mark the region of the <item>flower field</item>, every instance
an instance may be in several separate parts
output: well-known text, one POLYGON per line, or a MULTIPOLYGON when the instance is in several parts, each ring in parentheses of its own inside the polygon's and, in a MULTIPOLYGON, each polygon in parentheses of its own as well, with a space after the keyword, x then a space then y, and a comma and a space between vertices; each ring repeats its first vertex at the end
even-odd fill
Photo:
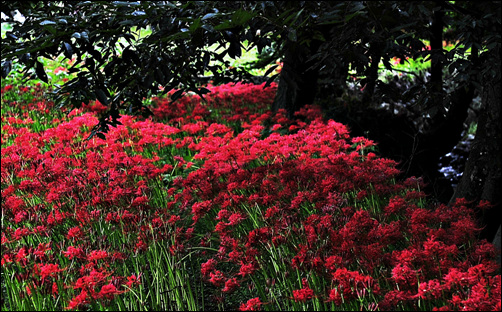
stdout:
MULTIPOLYGON (((308 105, 291 120, 282 112, 273 115, 269 110, 277 85, 232 84, 208 87, 211 91, 203 101, 197 96, 185 96, 171 104, 168 98, 151 98, 152 118, 146 119, 125 115, 120 120, 121 125, 111 129, 104 139, 96 136, 86 141, 103 107, 99 102, 89 103, 79 110, 65 111, 55 109, 40 85, 26 86, 2 81, 1 182, 2 233, 1 238, 2 310, 315 310, 501 310, 501 280, 499 267, 494 260, 497 252, 492 244, 475 239, 478 230, 474 217, 474 207, 462 199, 450 206, 432 204, 421 190, 422 180, 413 177, 399 182, 395 162, 377 156, 375 143, 362 137, 351 137, 347 127, 332 120, 323 120, 320 109, 308 105)), ((483 202, 479 208, 488 209, 489 203, 483 202)))

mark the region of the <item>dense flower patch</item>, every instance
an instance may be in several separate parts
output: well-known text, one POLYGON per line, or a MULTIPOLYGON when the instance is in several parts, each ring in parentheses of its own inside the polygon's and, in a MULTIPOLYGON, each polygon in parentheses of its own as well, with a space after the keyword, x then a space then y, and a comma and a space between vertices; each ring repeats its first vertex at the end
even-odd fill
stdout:
POLYGON ((295 120, 289 120, 282 111, 274 115, 267 111, 276 88, 242 84, 207 86, 212 92, 202 101, 196 96, 184 97, 173 103, 163 98, 152 98, 153 119, 143 120, 128 115, 102 139, 86 140, 103 106, 98 102, 56 117, 49 112, 52 102, 43 99, 43 89, 6 86, 2 88, 1 186, 2 194, 2 281, 10 308, 121 309, 208 309, 274 310, 278 309, 411 310, 500 310, 500 272, 494 261, 494 245, 476 239, 477 227, 472 206, 460 199, 452 207, 428 204, 420 179, 395 180, 397 172, 394 161, 377 157, 374 143, 362 137, 352 138, 344 125, 331 120, 324 121, 318 108, 309 106, 297 113, 295 120))

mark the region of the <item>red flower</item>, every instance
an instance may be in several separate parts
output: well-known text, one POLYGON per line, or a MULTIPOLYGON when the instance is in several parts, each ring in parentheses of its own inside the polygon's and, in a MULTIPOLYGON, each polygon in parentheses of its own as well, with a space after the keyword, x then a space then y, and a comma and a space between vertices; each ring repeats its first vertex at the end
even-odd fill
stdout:
POLYGON ((262 303, 258 297, 251 299, 249 299, 246 304, 242 303, 239 308, 240 311, 256 311, 261 310, 262 303))
POLYGON ((225 278, 224 273, 218 270, 214 270, 216 271, 210 272, 210 279, 209 281, 214 285, 218 287, 221 287, 225 282, 225 278))
POLYGON ((304 288, 297 290, 293 290, 293 298, 295 301, 299 301, 304 302, 313 298, 314 294, 314 291, 311 289, 307 287, 308 288, 304 288))
POLYGON ((211 258, 206 262, 201 264, 201 271, 202 275, 207 276, 211 273, 210 272, 214 270, 217 264, 217 261, 211 258))
POLYGON ((35 255, 40 258, 44 257, 46 252, 51 250, 50 245, 50 243, 39 243, 39 245, 35 251, 34 252, 35 255))
POLYGON ((431 297, 436 299, 441 298, 444 287, 439 282, 439 281, 434 279, 427 282, 420 283, 419 290, 417 296, 420 298, 424 299, 428 299, 431 297))
POLYGON ((130 288, 131 288, 136 285, 139 285, 140 283, 140 277, 135 275, 134 274, 128 277, 127 276, 127 281, 125 285, 126 285, 130 288))
POLYGON ((69 246, 67 249, 67 251, 63 251, 63 254, 71 260, 76 257, 79 258, 84 256, 84 254, 83 249, 79 247, 69 246))
POLYGON ((120 294, 124 292, 122 291, 118 291, 116 287, 112 284, 111 283, 103 286, 102 286, 101 290, 97 296, 97 298, 104 298, 109 300, 113 300, 114 296, 120 294))
POLYGON ((53 282, 51 290, 51 292, 54 298, 56 298, 56 296, 59 292, 57 283, 55 282, 53 282))
POLYGON ((44 264, 46 265, 41 265, 39 266, 40 274, 41 279, 44 280, 46 277, 55 275, 56 274, 62 271, 59 267, 59 264, 44 264))
POLYGON ((84 235, 84 233, 81 228, 77 226, 77 227, 70 228, 68 231, 67 238, 69 240, 75 239, 79 239, 83 237, 84 235))
POLYGON ((87 261, 95 261, 107 258, 108 256, 108 255, 107 251, 103 250, 93 250, 87 257, 87 261))
POLYGON ((333 288, 335 289, 331 289, 329 295, 329 301, 331 301, 335 302, 336 305, 340 305, 343 303, 343 299, 340 292, 337 288, 333 288))
POLYGON ((65 309, 71 310, 73 309, 82 308, 83 306, 84 305, 90 303, 86 300, 87 296, 87 291, 83 290, 82 290, 80 294, 71 300, 69 304, 65 309))
POLYGON ((249 275, 253 273, 256 269, 254 263, 250 262, 250 263, 245 264, 241 262, 241 266, 238 275, 240 275, 243 277, 247 275, 249 275))
POLYGON ((416 285, 418 281, 417 278, 418 273, 417 270, 415 270, 406 265, 400 264, 398 264, 393 268, 392 273, 392 277, 398 284, 407 285, 416 285))
POLYGON ((384 208, 384 211, 386 215, 391 215, 396 214, 402 211, 406 208, 406 203, 403 197, 396 196, 392 198, 391 198, 388 205, 384 208))
POLYGON ((228 293, 232 292, 237 289, 240 285, 237 281, 236 278, 230 278, 232 279, 228 279, 225 283, 225 286, 222 290, 222 292, 228 292, 228 293))

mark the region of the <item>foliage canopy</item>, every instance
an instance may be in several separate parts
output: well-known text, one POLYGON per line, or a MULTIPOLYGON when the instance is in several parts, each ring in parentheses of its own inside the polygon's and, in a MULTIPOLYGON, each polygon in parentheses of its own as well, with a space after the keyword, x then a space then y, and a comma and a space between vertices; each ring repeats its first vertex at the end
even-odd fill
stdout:
MULTIPOLYGON (((500 5, 492 2, 477 5, 452 2, 428 2, 404 3, 397 1, 374 2, 348 1, 329 2, 323 1, 133 1, 2 1, 2 12, 14 26, 2 43, 2 76, 6 76, 17 62, 21 64, 27 77, 36 77, 49 83, 41 58, 54 58, 58 56, 76 60, 70 71, 77 75, 57 90, 57 104, 78 107, 83 103, 96 99, 110 108, 100 119, 94 133, 107 131, 110 125, 115 127, 120 109, 128 109, 130 113, 146 115, 151 114, 141 100, 158 92, 161 85, 164 93, 177 88, 171 99, 175 100, 189 90, 202 96, 209 91, 199 85, 197 78, 209 72, 213 77, 215 84, 249 78, 249 74, 238 68, 230 68, 223 57, 239 58, 246 42, 248 48, 257 47, 259 52, 273 44, 276 58, 283 58, 285 49, 293 44, 299 47, 320 46, 307 56, 315 69, 331 74, 348 67, 360 77, 362 86, 372 77, 372 61, 381 60, 387 69, 392 69, 391 58, 404 60, 425 57, 448 66, 456 82, 462 84, 476 75, 497 74, 490 68, 479 69, 464 57, 472 46, 483 53, 500 45, 500 36, 496 31, 500 26, 500 5), (438 12, 446 13, 443 26, 447 28, 451 41, 457 45, 450 52, 426 50, 424 40, 431 37, 431 21, 438 12), (16 9, 27 19, 23 22, 12 20, 16 9), (216 45, 225 48, 221 53, 209 48, 216 45)), ((424 86, 419 86, 409 95, 428 94, 424 86)), ((269 82, 277 77, 271 76, 269 82)), ((479 84, 480 79, 474 79, 479 84)))

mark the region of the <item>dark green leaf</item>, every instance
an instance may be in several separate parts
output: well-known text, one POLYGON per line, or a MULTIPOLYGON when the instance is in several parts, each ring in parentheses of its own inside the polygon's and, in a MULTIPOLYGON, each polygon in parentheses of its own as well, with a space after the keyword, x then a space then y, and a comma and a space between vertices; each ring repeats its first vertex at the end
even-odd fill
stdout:
POLYGON ((197 29, 201 27, 202 23, 201 24, 201 20, 202 19, 198 18, 194 20, 190 26, 189 31, 191 32, 195 32, 197 29))
POLYGON ((43 65, 40 61, 36 61, 36 65, 35 70, 37 77, 41 80, 46 83, 48 83, 48 78, 46 73, 45 72, 43 65))
POLYGON ((53 21, 46 20, 39 23, 41 24, 39 25, 43 26, 52 25, 56 25, 57 23, 53 21))
POLYGON ((276 74, 275 74, 270 77, 267 81, 263 88, 265 89, 267 87, 271 85, 271 84, 276 78, 279 74, 280 73, 276 74))
POLYGON ((86 57, 85 64, 86 68, 92 73, 96 73, 95 72, 96 65, 94 59, 90 57, 88 57, 87 59, 86 57))
POLYGON ((203 87, 201 89, 200 87, 200 92, 203 94, 211 93, 212 92, 208 89, 203 87))
POLYGON ((88 42, 89 40, 88 33, 85 31, 84 31, 80 33, 81 37, 86 41, 88 42))
POLYGON ((206 31, 211 32, 211 33, 215 31, 214 27, 212 25, 208 24, 205 24, 200 27, 206 30, 206 31))
POLYGON ((215 13, 209 13, 205 15, 204 15, 201 20, 203 21, 207 19, 209 19, 215 16, 217 14, 215 13))
POLYGON ((71 59, 72 57, 73 51, 72 47, 69 43, 63 42, 63 54, 64 54, 66 58, 71 59))
POLYGON ((173 95, 171 97, 171 102, 173 102, 177 100, 177 99, 181 97, 184 91, 182 88, 181 90, 179 90, 173 93, 173 95))
POLYGON ((108 106, 108 99, 105 93, 102 89, 96 89, 95 92, 96 97, 102 105, 108 106))
POLYGON ((263 76, 265 77, 267 76, 274 70, 279 66, 277 65, 273 65, 275 66, 272 66, 267 70, 263 76))
POLYGON ((130 26, 134 25, 134 22, 131 20, 123 20, 125 21, 120 21, 119 24, 123 26, 130 26))
POLYGON ((220 24, 214 27, 215 30, 221 30, 228 29, 234 27, 234 25, 229 21, 225 21, 220 24))
POLYGON ((97 135, 96 136, 101 139, 104 140, 106 140, 106 138, 104 134, 100 132, 95 134, 97 135))
POLYGON ((209 52, 205 52, 203 58, 203 70, 205 70, 209 63, 210 59, 210 54, 209 52))
POLYGON ((6 61, 3 61, 2 64, 2 78, 6 78, 9 73, 12 69, 12 61, 10 60, 6 61))
POLYGON ((231 20, 234 26, 240 25, 244 25, 247 22, 253 17, 253 14, 249 12, 240 9, 233 13, 231 20))
POLYGON ((143 109, 141 113, 141 115, 145 118, 149 118, 147 117, 153 116, 153 112, 148 108, 147 107, 143 107, 143 109))
POLYGON ((136 11, 131 14, 134 16, 142 16, 147 14, 143 11, 136 11))
POLYGON ((288 33, 288 39, 293 42, 296 42, 297 40, 297 33, 295 29, 290 29, 290 31, 288 33))
POLYGON ((390 71, 393 69, 390 63, 387 59, 383 59, 382 61, 386 69, 390 71))
POLYGON ((122 58, 127 61, 130 62, 132 61, 133 62, 139 67, 141 66, 141 62, 139 57, 136 52, 137 51, 134 51, 129 48, 127 48, 127 49, 123 51, 122 58))

